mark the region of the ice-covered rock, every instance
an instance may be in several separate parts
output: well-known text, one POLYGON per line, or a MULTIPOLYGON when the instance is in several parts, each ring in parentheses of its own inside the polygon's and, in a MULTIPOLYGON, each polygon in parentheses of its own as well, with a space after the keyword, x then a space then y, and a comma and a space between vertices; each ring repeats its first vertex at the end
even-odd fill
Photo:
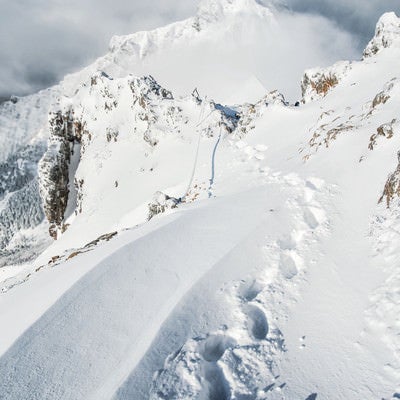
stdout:
POLYGON ((399 163, 395 171, 390 174, 389 175, 385 184, 383 192, 379 200, 380 203, 385 201, 387 207, 389 208, 392 201, 395 197, 400 197, 400 150, 397 154, 399 163))

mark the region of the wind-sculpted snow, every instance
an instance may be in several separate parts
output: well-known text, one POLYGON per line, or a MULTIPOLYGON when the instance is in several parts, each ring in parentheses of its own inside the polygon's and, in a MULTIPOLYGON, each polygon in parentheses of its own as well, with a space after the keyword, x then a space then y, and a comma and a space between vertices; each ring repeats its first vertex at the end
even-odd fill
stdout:
MULTIPOLYGON (((247 207, 247 194, 236 196, 234 203, 223 200, 207 203, 184 214, 170 218, 168 223, 143 238, 121 247, 114 242, 115 251, 73 286, 0 360, 0 391, 7 399, 82 398, 110 398, 121 382, 136 365, 157 332, 157 328, 190 287, 260 224, 260 215, 265 206, 265 192, 257 191, 258 199, 251 209, 247 207), (231 232, 223 242, 221 236, 228 228, 231 232), (93 336, 92 331, 96 326, 103 327, 97 331, 99 335, 93 336), (182 248, 181 243, 189 238, 191 243, 182 248), (85 351, 88 347, 97 349, 95 353, 85 351), (24 357, 20 357, 21 348, 25 348, 24 357), (50 375, 54 377, 49 380, 42 377, 50 375), (72 343, 76 351, 70 351, 72 343), (71 344, 65 346, 65 339, 71 344), (232 211, 237 217, 232 219, 232 211)), ((74 258, 69 260, 70 268, 79 267, 81 260, 74 258)))
MULTIPOLYGON (((303 81, 303 102, 291 105, 279 92, 261 93, 255 102, 236 104, 210 97, 204 90, 177 90, 183 69, 171 69, 175 81, 149 74, 165 67, 164 61, 173 59, 181 46, 191 51, 179 55, 205 54, 211 39, 217 42, 252 27, 256 33, 272 17, 261 2, 250 0, 211 0, 203 2, 197 17, 161 29, 114 39, 110 53, 83 71, 70 76, 39 105, 37 116, 27 111, 37 96, 0 105, 1 135, 9 133, 19 116, 25 121, 17 135, 26 139, 7 142, 0 168, 0 239, 4 245, 2 262, 26 260, 41 251, 39 258, 24 265, 0 269, 0 397, 5 399, 232 400, 394 399, 400 396, 399 378, 398 269, 398 205, 400 193, 399 116, 400 102, 397 35, 398 18, 391 14, 382 17, 363 61, 338 63, 331 67, 306 71, 303 81), (43 251, 47 226, 56 240, 43 251)), ((190 71, 191 79, 200 79, 195 69, 190 71)), ((233 82, 226 76, 225 89, 233 82)))

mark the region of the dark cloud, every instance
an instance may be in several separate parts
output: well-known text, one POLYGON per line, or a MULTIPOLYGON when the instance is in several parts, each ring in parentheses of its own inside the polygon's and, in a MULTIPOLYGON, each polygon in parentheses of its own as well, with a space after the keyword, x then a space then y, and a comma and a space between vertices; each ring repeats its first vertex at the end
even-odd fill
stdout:
MULTIPOLYGON (((28 0, 0 0, 0 97, 9 95, 30 93, 53 84, 60 80, 65 74, 78 70, 106 52, 110 38, 116 34, 126 34, 141 30, 147 30, 193 15, 199 0, 28 0)), ((372 35, 376 21, 383 12, 393 10, 400 14, 400 0, 263 0, 265 4, 270 1, 284 3, 295 13, 305 15, 310 13, 325 17, 334 22, 339 28, 349 31, 358 42, 360 50, 372 35)), ((323 30, 318 40, 323 40, 325 34, 323 30)), ((343 44, 344 49, 349 44, 343 44)))
POLYGON ((6 97, 12 94, 21 94, 30 93, 51 85, 60 80, 65 74, 78 70, 106 52, 110 38, 117 34, 126 34, 141 30, 152 29, 191 15, 196 11, 197 0, 177 0, 171 1, 155 0, 9 0, 0 0, 0 97, 6 97))
POLYGON ((284 0, 287 6, 296 12, 304 12, 322 15, 329 19, 334 21, 338 26, 352 33, 357 40, 360 49, 364 48, 365 46, 372 37, 374 33, 376 22, 383 13, 389 11, 394 11, 400 16, 400 0, 284 0))

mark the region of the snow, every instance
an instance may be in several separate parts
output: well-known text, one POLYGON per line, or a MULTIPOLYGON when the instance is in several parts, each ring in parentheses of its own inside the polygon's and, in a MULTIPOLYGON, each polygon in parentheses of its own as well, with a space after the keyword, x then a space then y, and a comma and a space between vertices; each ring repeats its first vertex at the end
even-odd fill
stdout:
POLYGON ((0 157, 0 163, 4 163, 10 154, 14 153, 19 149, 23 147, 37 137, 39 131, 44 128, 47 122, 47 110, 56 97, 58 88, 54 87, 26 97, 17 98, 13 101, 9 101, 5 102, 0 105, 0 138, 1 142, 0 157), (9 132, 13 133, 11 136, 9 132))
MULTIPOLYGON (((75 112, 91 134, 82 138, 79 160, 74 158, 70 176, 85 183, 70 199, 66 231, 33 262, 14 270, 2 270, 0 302, 0 398, 11 399, 247 399, 392 399, 400 397, 399 284, 398 261, 399 201, 396 196, 388 209, 385 202, 378 204, 388 175, 397 168, 400 140, 398 118, 400 91, 398 71, 399 48, 391 46, 359 62, 335 64, 332 68, 311 70, 302 106, 289 106, 278 93, 268 94, 255 104, 232 105, 176 95, 160 88, 151 77, 141 78, 126 74, 96 74, 96 84, 88 77, 81 81, 75 94, 66 93, 54 107, 75 112), (336 83, 321 95, 311 83, 334 74, 336 83), (154 201, 168 210, 148 221, 148 204, 154 201), (189 182, 188 192, 177 208, 169 205, 167 196, 182 198, 189 182), (73 212, 75 195, 83 211, 73 212)), ((204 2, 202 15, 214 30, 220 19, 267 13, 261 4, 248 0, 204 2)), ((139 37, 143 43, 154 34, 167 41, 171 32, 185 36, 188 22, 114 41, 112 53, 119 62, 122 52, 136 54, 131 47, 139 37)), ((150 40, 142 50, 158 55, 150 40)), ((386 22, 397 23, 393 15, 382 18, 386 22)), ((163 43, 165 55, 175 51, 163 43)), ((193 52, 201 50, 194 41, 193 52)))
POLYGON ((364 52, 364 56, 365 58, 374 56, 377 53, 386 48, 391 47, 399 47, 400 43, 399 39, 400 27, 399 19, 394 12, 389 12, 382 15, 377 24, 375 34, 372 40, 368 44, 364 52))
POLYGON ((301 96, 297 83, 304 69, 316 65, 326 66, 335 61, 326 51, 326 44, 314 39, 316 34, 323 29, 335 38, 328 43, 333 53, 349 57, 357 51, 350 45, 346 47, 343 43, 351 43, 350 38, 334 29, 327 20, 320 20, 311 16, 295 18, 289 13, 279 13, 271 2, 264 3, 260 1, 250 0, 201 0, 196 16, 147 32, 140 32, 123 36, 116 36, 111 39, 108 53, 83 70, 66 77, 62 83, 64 92, 72 97, 79 84, 100 70, 112 77, 124 77, 130 74, 138 76, 151 74, 163 86, 173 91, 175 95, 185 96, 197 88, 202 95, 227 104, 255 102, 268 91, 278 89, 294 102, 301 96), (292 30, 296 32, 296 40, 293 40, 292 30))

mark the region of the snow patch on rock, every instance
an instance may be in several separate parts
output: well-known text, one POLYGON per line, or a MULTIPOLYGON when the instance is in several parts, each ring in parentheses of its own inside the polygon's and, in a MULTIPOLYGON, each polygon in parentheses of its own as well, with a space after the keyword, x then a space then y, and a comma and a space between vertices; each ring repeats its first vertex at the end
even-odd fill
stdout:
POLYGON ((391 47, 400 47, 400 19, 394 12, 390 12, 382 15, 377 24, 375 34, 371 41, 368 44, 363 54, 364 55, 364 59, 372 57, 384 49, 391 47))

